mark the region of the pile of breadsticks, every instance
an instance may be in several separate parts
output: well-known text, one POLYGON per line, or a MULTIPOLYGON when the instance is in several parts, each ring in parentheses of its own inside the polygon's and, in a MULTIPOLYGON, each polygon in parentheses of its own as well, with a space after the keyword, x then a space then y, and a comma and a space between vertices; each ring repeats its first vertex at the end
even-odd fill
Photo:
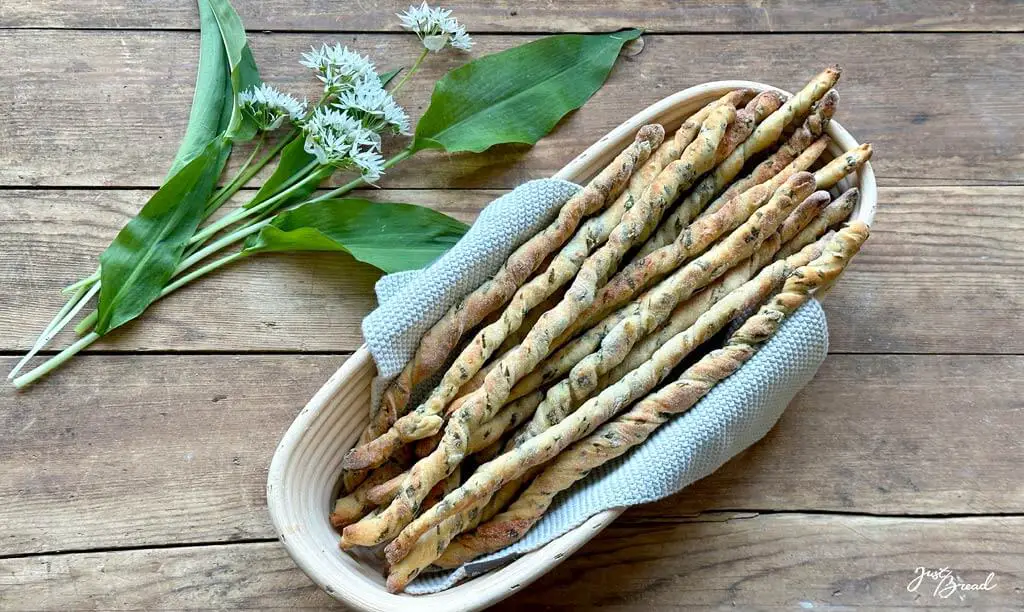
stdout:
POLYGON ((827 68, 791 98, 776 91, 733 90, 692 115, 668 138, 660 125, 643 125, 630 145, 560 209, 554 221, 515 250, 496 274, 450 309, 423 338, 413 358, 391 384, 358 443, 344 458, 344 496, 336 502, 331 522, 342 531, 342 548, 385 546, 388 588, 397 593, 427 566, 449 568, 517 541, 538 521, 556 496, 595 468, 643 442, 661 423, 686 410, 751 357, 797 307, 832 284, 869 234, 863 222, 845 223, 859 200, 856 188, 834 197, 829 190, 868 160, 872 149, 865 144, 830 161, 819 160, 830 141, 824 131, 837 106, 839 67, 827 68), (679 372, 680 363, 714 335, 760 305, 723 345, 679 372), (419 383, 444 372, 422 404, 409 405, 410 394, 419 383))

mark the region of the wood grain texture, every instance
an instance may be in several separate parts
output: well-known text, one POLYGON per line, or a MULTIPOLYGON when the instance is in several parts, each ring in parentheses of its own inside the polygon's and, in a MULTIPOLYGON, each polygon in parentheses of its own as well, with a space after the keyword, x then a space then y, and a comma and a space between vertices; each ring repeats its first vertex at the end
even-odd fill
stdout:
MULTIPOLYGON (((0 500, 0 524, 4 524, 0 555, 148 545, 227 541, 274 536, 265 509, 265 473, 276 443, 301 406, 343 360, 338 356, 178 356, 83 356, 28 393, 6 392, 0 405, 0 500)), ((882 514, 1017 513, 1024 511, 1024 490, 1018 484, 1024 449, 1017 440, 1024 425, 1024 409, 1019 391, 1024 383, 1024 356, 870 356, 832 355, 766 439, 687 491, 660 503, 631 510, 624 520, 640 523, 658 522, 708 510, 823 510, 882 514)), ((8 368, 14 359, 2 358, 0 364, 8 368)))
MULTIPOLYGON (((1024 248, 1012 235, 1024 229, 1024 187, 881 187, 879 210, 872 238, 825 303, 829 318, 833 352, 946 353, 1024 353, 1024 336, 1006 333, 1019 327, 1024 305, 1024 279, 1016 272, 1024 263, 1024 248)), ((200 281, 157 304, 138 322, 130 324, 96 346, 97 350, 195 351, 352 351, 362 343, 359 322, 375 305, 372 288, 380 273, 341 254, 264 255, 240 263, 200 281)), ((0 350, 25 350, 60 305, 59 288, 92 271, 96 257, 149 194, 145 191, 0 190, 0 222, 6 237, 0 244, 0 284, 6 288, 5 300, 0 300, 0 325, 6 332, 0 341, 0 350)), ((432 206, 469 222, 492 199, 504 192, 496 190, 381 190, 365 194, 383 201, 404 201, 432 206)), ((65 333, 52 347, 66 346, 72 339, 65 333)))
MULTIPOLYGON (((1024 597, 1024 518, 913 519, 807 515, 709 515, 693 520, 668 520, 656 525, 634 526, 620 520, 544 577, 497 606, 496 610, 551 609, 595 609, 626 612, 657 609, 878 609, 967 606, 989 609, 1018 609, 1024 597), (963 582, 984 583, 990 571, 992 590, 937 597, 927 580, 914 594, 906 589, 920 566, 953 568, 963 582)), ((0 560, 0 604, 7 609, 137 609, 160 610, 190 608, 298 609, 341 609, 340 605, 319 589, 295 567, 280 544, 271 542, 163 549, 83 553, 0 560)))
MULTIPOLYGON (((542 0, 500 0, 492 2, 457 1, 444 3, 472 33, 502 31, 548 32, 553 31, 606 31, 628 26, 644 27, 655 32, 876 31, 908 30, 917 31, 970 30, 1020 31, 1024 22, 1024 10, 1018 2, 1006 0, 966 3, 955 0, 904 0, 894 3, 859 0, 837 4, 825 4, 808 0, 789 0, 764 3, 753 0, 728 0, 719 2, 656 0, 644 2, 583 0, 570 3, 553 3, 542 0)), ((164 3, 147 5, 145 10, 126 0, 8 0, 0 9, 0 27, 105 28, 152 28, 197 29, 196 8, 188 3, 164 3)), ((374 31, 399 31, 395 13, 406 9, 411 0, 374 0, 358 2, 350 11, 332 0, 236 0, 234 4, 247 27, 253 30, 374 31)))
POLYGON ((0 495, 18 527, 5 519, 0 554, 182 542, 223 541, 272 536, 264 494, 268 464, 279 439, 308 399, 343 362, 343 356, 185 357, 86 357, 73 361, 54 380, 54 384, 19 394, 6 387, 0 403, 0 424, 2 444, 0 495))
MULTIPOLYGON (((1024 97, 1017 61, 1024 35, 942 34, 904 35, 858 34, 845 36, 797 35, 647 36, 643 51, 618 63, 607 83, 582 110, 567 117, 555 131, 532 149, 508 145, 480 155, 424 152, 387 174, 381 185, 392 188, 508 188, 528 179, 549 176, 592 142, 644 107, 680 89, 711 80, 745 77, 795 89, 826 64, 839 61, 844 67, 838 119, 861 140, 875 144, 875 168, 880 178, 943 179, 947 184, 966 179, 1018 183, 1024 181, 1024 112, 1015 100, 1024 97)), ((8 31, 0 40, 0 56, 20 58, 0 74, 0 107, 9 110, 0 126, 0 186, 157 186, 184 130, 195 71, 197 35, 190 32, 8 31), (65 57, 65 49, 76 49, 73 59, 65 57)), ((296 63, 300 52, 326 39, 340 41, 370 54, 384 67, 410 64, 418 50, 413 38, 399 35, 253 34, 252 45, 267 82, 315 97, 314 79, 296 63)), ((424 112, 432 81, 464 60, 461 55, 444 53, 433 57, 400 96, 414 117, 424 112)), ((503 49, 531 40, 526 36, 478 35, 475 56, 503 49)))

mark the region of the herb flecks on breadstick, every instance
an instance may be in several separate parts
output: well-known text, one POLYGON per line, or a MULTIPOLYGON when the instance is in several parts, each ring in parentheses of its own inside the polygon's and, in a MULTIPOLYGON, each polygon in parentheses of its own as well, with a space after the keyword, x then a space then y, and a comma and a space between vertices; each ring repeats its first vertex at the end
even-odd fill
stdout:
MULTIPOLYGON (((553 222, 514 251, 495 275, 454 306, 424 335, 413 357, 382 395, 380 409, 373 415, 364 444, 384 435, 392 424, 403 414, 413 387, 439 370, 464 333, 505 303, 547 257, 570 238, 584 216, 598 210, 618 196, 634 172, 662 142, 665 133, 660 125, 646 125, 639 130, 634 141, 583 189, 573 196, 562 206, 553 222)), ((346 458, 346 469, 359 469, 375 463, 357 460, 360 456, 359 451, 352 451, 352 459, 346 458)), ((393 447, 385 441, 377 444, 386 447, 393 447)))
POLYGON ((768 203, 754 211, 744 223, 712 248, 674 273, 642 297, 635 311, 618 323, 604 338, 599 349, 576 364, 567 378, 549 389, 528 427, 527 435, 538 435, 545 424, 561 419, 595 391, 602 376, 624 360, 636 342, 653 331, 668 319, 676 305, 729 269, 752 255, 762 240, 775 232, 789 213, 814 190, 813 176, 804 172, 793 176, 773 194, 768 203))
POLYGON ((783 242, 775 257, 784 258, 801 249, 806 244, 814 240, 819 236, 825 233, 828 229, 837 227, 848 219, 859 202, 859 190, 855 188, 847 191, 834 201, 830 203, 814 218, 803 228, 798 231, 796 235, 783 242))
MULTIPOLYGON (((461 537, 451 545, 438 562, 442 567, 452 567, 482 554, 503 548, 519 539, 537 522, 556 495, 587 475, 590 471, 619 456, 647 439, 650 434, 672 417, 690 409, 718 383, 733 373, 776 333, 783 321, 808 299, 818 288, 832 284, 862 245, 868 234, 867 226, 856 223, 837 234, 819 258, 795 270, 786 280, 782 290, 736 331, 723 348, 713 351, 685 371, 680 378, 642 400, 626 413, 607 423, 557 457, 533 482, 510 508, 476 530, 473 534, 461 537)), ((389 578, 389 586, 397 586, 398 577, 393 581, 389 578)))
POLYGON ((825 94, 812 108, 811 112, 801 125, 781 146, 744 178, 735 181, 705 209, 704 214, 712 214, 727 202, 755 185, 764 183, 786 168, 806 150, 813 145, 819 148, 819 155, 828 145, 828 137, 821 137, 834 114, 839 101, 839 95, 834 89, 825 94))
MULTIPOLYGON (((529 465, 521 471, 510 475, 505 479, 499 482, 494 489, 477 491, 473 491, 474 498, 470 501, 458 500, 459 506, 455 507, 446 505, 444 501, 433 509, 429 510, 407 526, 386 549, 392 563, 403 557, 411 548, 422 533, 438 524, 445 518, 456 512, 462 511, 479 501, 481 496, 486 496, 502 484, 517 476, 533 465, 529 465), (439 508, 438 512, 434 511, 439 508)), ((531 452, 536 453, 535 443, 539 440, 544 439, 540 444, 549 443, 551 449, 559 446, 556 440, 553 444, 548 434, 555 432, 554 436, 558 438, 566 433, 562 428, 562 424, 568 422, 575 422, 582 412, 576 411, 565 420, 538 436, 526 442, 520 447, 479 468, 472 478, 482 474, 488 475, 488 466, 505 465, 503 460, 510 456, 518 457, 522 460, 531 456, 531 452), (530 446, 531 451, 520 452, 530 446)), ((722 273, 729 267, 727 254, 716 248, 713 255, 708 254, 706 262, 707 270, 703 270, 699 274, 713 278, 722 273)), ((813 178, 807 172, 794 177, 794 189, 798 184, 804 195, 809 194, 813 188, 813 178)), ((608 398, 604 398, 606 403, 591 409, 597 411, 592 414, 582 413, 582 417, 585 421, 590 417, 601 416, 602 410, 606 410, 608 398)), ((736 248, 752 250, 757 247, 754 241, 757 237, 753 236, 746 246, 735 246, 730 243, 730 248, 736 248)), ((499 470, 497 474, 502 477, 509 472, 499 470)), ((347 528, 345 532, 363 523, 362 522, 347 528)), ((420 463, 413 467, 413 472, 424 462, 420 463)), ((615 328, 623 328, 624 321, 615 328)), ((449 424, 449 431, 454 422, 454 418, 449 424)), ((652 304, 652 309, 658 306, 652 304)), ((448 499, 454 497, 454 492, 448 499)), ((625 329, 624 333, 631 330, 625 329)), ((464 487, 459 489, 464 492, 464 487)))
MULTIPOLYGON (((626 213, 607 241, 585 261, 562 302, 542 317, 520 345, 487 375, 481 388, 473 392, 448 422, 439 448, 432 454, 416 463, 395 499, 387 508, 374 517, 346 527, 343 533, 343 543, 347 545, 376 545, 396 536, 414 517, 427 490, 453 470, 463 458, 472 429, 490 418, 506 400, 513 385, 547 356, 551 343, 592 300, 597 288, 612 272, 647 224, 656 225, 666 206, 684 189, 710 168, 714 153, 729 124, 735 117, 735 108, 723 105, 713 110, 702 125, 700 133, 679 159, 667 165, 654 182, 626 213)), ((411 548, 420 534, 406 544, 411 548)))
POLYGON ((713 173, 703 179, 673 213, 668 216, 655 234, 640 250, 638 255, 642 256, 670 243, 717 193, 724 189, 739 174, 747 160, 775 143, 781 136, 785 127, 799 117, 804 117, 821 98, 827 94, 839 79, 840 71, 838 66, 833 66, 819 73, 793 97, 759 123, 749 138, 745 139, 726 159, 720 161, 713 173))

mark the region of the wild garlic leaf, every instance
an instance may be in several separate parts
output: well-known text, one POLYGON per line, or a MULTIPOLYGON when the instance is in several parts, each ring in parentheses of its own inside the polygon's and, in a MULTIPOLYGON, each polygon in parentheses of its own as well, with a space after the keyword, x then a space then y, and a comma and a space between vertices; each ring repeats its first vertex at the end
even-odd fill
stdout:
MULTIPOLYGON (((202 152, 211 141, 226 129, 231 115, 231 87, 226 53, 213 10, 208 2, 200 1, 199 6, 200 28, 200 53, 193 99, 187 128, 167 176, 168 180, 187 163, 202 152)), ((225 147, 225 158, 230 149, 225 147)))
MULTIPOLYGON (((246 209, 252 207, 273 196, 296 181, 305 177, 299 176, 299 172, 310 164, 316 161, 316 157, 304 150, 304 139, 300 135, 281 150, 277 167, 249 202, 245 204, 246 209)), ((283 206, 290 202, 299 201, 314 192, 318 185, 312 181, 310 184, 299 187, 294 193, 276 206, 283 206)))
POLYGON ((102 335, 137 317, 156 299, 173 274, 188 241, 203 218, 206 204, 217 178, 216 162, 225 143, 219 138, 211 142, 202 153, 185 165, 154 194, 135 217, 129 221, 100 257, 101 283, 95 332, 102 335))
POLYGON ((258 86, 262 83, 257 66, 248 45, 245 30, 240 18, 228 0, 198 0, 202 3, 209 3, 214 13, 228 60, 232 90, 232 110, 230 123, 226 136, 237 143, 252 139, 257 134, 257 127, 254 121, 241 111, 238 102, 239 93, 252 87, 258 86))
POLYGON ((329 199, 308 204, 278 214, 269 225, 247 240, 244 249, 246 253, 311 251, 347 252, 359 261, 372 265, 388 273, 424 267, 452 247, 467 230, 467 225, 442 213, 413 204, 373 202, 357 198, 329 199))
POLYGON ((641 31, 635 29, 603 35, 561 35, 551 36, 508 50, 480 58, 449 72, 435 85, 430 105, 418 124, 412 146, 413 150, 435 148, 450 152, 464 151, 481 152, 496 144, 513 143, 533 144, 548 133, 565 114, 582 106, 604 83, 623 45, 640 36, 641 31))
POLYGON ((401 67, 388 71, 379 75, 382 87, 386 87, 396 76, 404 70, 404 67, 401 67))

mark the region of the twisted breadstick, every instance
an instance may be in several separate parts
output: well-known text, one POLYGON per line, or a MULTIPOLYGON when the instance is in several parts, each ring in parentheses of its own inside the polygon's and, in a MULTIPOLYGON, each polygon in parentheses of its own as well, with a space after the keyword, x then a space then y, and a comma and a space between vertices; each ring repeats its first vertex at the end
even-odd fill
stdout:
MULTIPOLYGON (((513 499, 520 486, 514 482, 508 484, 487 503, 448 519, 436 530, 424 536, 417 546, 420 550, 444 549, 450 538, 465 529, 475 527, 478 521, 491 518, 513 499)), ((722 105, 737 106, 754 94, 748 90, 736 90, 706 106, 688 119, 677 131, 672 138, 664 143, 641 171, 641 175, 653 167, 658 169, 677 158, 682 150, 697 135, 697 129, 713 109, 722 105)), ((764 92, 755 106, 753 99, 748 105, 749 112, 742 117, 737 113, 736 121, 728 128, 715 153, 715 164, 726 156, 753 130, 754 124, 782 103, 776 92, 764 92), (774 100, 774 106, 769 110, 765 109, 774 100)), ((465 394, 480 387, 487 369, 482 369, 459 390, 465 394)), ((511 341, 507 338, 498 351, 504 353, 523 340, 524 336, 511 341)), ((517 392, 521 385, 517 384, 510 393, 509 400, 514 400, 529 391, 517 392)), ((417 556, 415 553, 401 562, 407 565, 415 565, 417 556)), ((466 394, 452 402, 449 408, 456 407, 465 401, 466 394)), ((435 436, 424 440, 430 448, 436 448, 435 436)), ((494 444, 490 448, 495 451, 487 461, 501 452, 499 445, 494 444)), ((531 391, 537 388, 538 384, 531 387, 531 391)), ((484 452, 476 454, 482 458, 484 452)), ((591 352, 587 350, 581 356, 591 352)), ((606 215, 612 212, 610 208, 606 215)))
POLYGON ((656 286, 639 300, 639 307, 607 333, 597 351, 587 356, 573 367, 568 377, 549 389, 523 434, 526 438, 537 435, 562 419, 595 391, 601 377, 625 358, 636 343, 667 320, 676 306, 730 268, 751 256, 763 240, 775 233, 789 213, 814 190, 813 176, 804 171, 793 176, 773 194, 768 203, 754 211, 742 225, 702 255, 681 268, 656 286))
MULTIPOLYGON (((403 443, 433 435, 439 430, 443 422, 438 416, 455 395, 480 369, 486 361, 522 324, 527 314, 574 277, 587 256, 594 247, 603 244, 626 210, 667 164, 680 154, 681 147, 693 140, 696 131, 693 127, 696 117, 707 115, 718 106, 728 106, 747 95, 750 90, 737 90, 728 94, 691 117, 675 134, 671 140, 662 144, 640 171, 632 177, 626 191, 602 215, 586 222, 543 272, 519 289, 499 319, 482 329, 461 353, 426 401, 413 412, 397 420, 391 430, 379 438, 352 450, 345 459, 344 468, 361 469, 379 464, 403 443)), ((719 146, 719 151, 731 136, 734 141, 750 132, 734 133, 735 123, 728 128, 719 146)), ((763 96, 755 111, 765 113, 763 107, 779 96, 763 96)), ((755 110, 747 112, 752 121, 755 110)))
POLYGON ((377 486, 403 472, 403 467, 396 461, 389 461, 370 473, 366 479, 349 494, 336 500, 333 510, 330 515, 329 519, 333 527, 340 529, 360 519, 375 506, 380 502, 373 501, 371 493, 377 486))
MULTIPOLYGON (((757 131, 716 168, 715 172, 703 178, 680 205, 658 227, 657 231, 638 252, 637 257, 642 257, 672 243, 676 237, 697 214, 723 189, 729 185, 750 158, 772 143, 781 135, 782 123, 789 116, 785 113, 787 109, 784 105, 779 111, 771 115, 759 126, 757 131)), ((822 100, 801 98, 802 91, 793 98, 807 100, 807 104, 795 111, 802 111, 812 103, 816 106, 827 97, 828 102, 821 104, 821 108, 834 107, 839 95, 834 88, 823 95, 822 100)), ((804 89, 812 88, 812 95, 816 90, 814 81, 804 89)), ((820 118, 820 113, 814 112, 813 117, 820 118)))
POLYGON ((829 204, 803 228, 788 240, 782 242, 776 257, 781 258, 787 257, 830 229, 836 227, 847 220, 859 202, 859 190, 854 188, 845 192, 838 198, 829 204))
POLYGON ((806 149, 785 169, 763 183, 755 185, 713 213, 704 215, 684 230, 674 242, 630 263, 615 275, 599 292, 592 305, 562 337, 569 337, 577 331, 591 325, 611 310, 633 298, 636 294, 676 268, 687 259, 699 254, 718 237, 739 225, 786 181, 812 164, 825 148, 827 141, 823 140, 819 143, 806 149))
MULTIPOLYGON (((796 270, 786 278, 783 289, 735 332, 723 348, 713 351, 685 371, 680 378, 642 400, 626 413, 607 423, 554 459, 510 508, 476 530, 473 534, 461 537, 448 548, 437 563, 443 567, 453 567, 487 552, 498 550, 518 540, 539 520, 557 493, 564 491, 595 468, 617 457, 646 440, 652 432, 672 417, 689 409, 716 384, 733 373, 776 333, 783 320, 809 299, 812 292, 835 281, 866 239, 869 231, 863 223, 855 223, 837 234, 820 257, 796 270)), ((411 579, 394 572, 388 578, 389 588, 400 589, 411 579)), ((758 278, 785 263, 777 262, 763 271, 758 278)), ((685 343, 690 331, 680 334, 678 342, 685 343)), ((659 354, 669 351, 667 345, 659 354)), ((699 319, 694 328, 702 325, 699 319)))
MULTIPOLYGON (((499 442, 503 434, 514 429, 529 418, 543 398, 543 393, 536 391, 506 405, 490 420, 472 432, 468 448, 467 455, 474 455, 480 453, 496 442, 499 442)), ((393 499, 404 479, 408 475, 408 471, 404 471, 395 475, 388 480, 370 489, 365 496, 367 500, 375 505, 381 505, 389 502, 393 499)))
POLYGON ((864 143, 832 160, 823 167, 815 172, 815 180, 821 189, 829 189, 845 177, 856 171, 871 158, 873 151, 871 144, 864 143))
POLYGON ((559 211, 557 218, 549 226, 516 249, 494 276, 449 310, 424 336, 414 356, 385 392, 382 399, 383 415, 375 418, 372 424, 373 437, 379 436, 402 412, 415 385, 438 371, 464 332, 472 328, 509 299, 514 292, 547 256, 566 241, 573 233, 582 217, 599 209, 618 195, 634 171, 663 140, 664 132, 660 126, 651 125, 640 129, 635 140, 582 190, 568 200, 559 211))
POLYGON ((821 72, 790 100, 760 123, 755 131, 738 147, 692 190, 685 200, 666 218, 652 238, 638 251, 638 258, 671 243, 676 237, 716 194, 727 187, 740 172, 747 160, 779 139, 785 126, 807 113, 825 95, 838 96, 831 88, 836 84, 840 74, 837 66, 821 72))
MULTIPOLYGON (((635 393, 646 393, 656 381, 650 377, 633 377, 632 373, 620 382, 606 389, 563 420, 541 434, 526 441, 519 447, 478 468, 466 484, 411 522, 386 548, 389 561, 393 563, 404 557, 424 532, 436 526, 447 517, 465 510, 483 499, 509 481, 556 454, 574 439, 586 434, 630 401, 640 396, 635 393)), ((715 277, 727 269, 724 257, 716 256, 713 260, 709 259, 709 270, 703 273, 715 277)), ((811 177, 805 174, 800 181, 808 185, 811 177)))
MULTIPOLYGON (((673 311, 668 320, 657 332, 648 336, 630 351, 625 360, 602 379, 598 386, 604 387, 618 379, 645 361, 663 344, 673 336, 689 327, 702 314, 725 295, 748 280, 773 258, 781 243, 793 238, 828 201, 828 193, 819 191, 809 196, 788 216, 775 234, 759 247, 755 255, 729 270, 726 274, 673 311)), ((452 533, 455 526, 465 529, 474 527, 477 522, 488 520, 502 510, 515 496, 524 483, 530 477, 529 473, 506 484, 484 505, 475 506, 470 512, 473 516, 467 519, 448 518, 440 527, 441 533, 452 533)), ((605 318, 600 325, 578 338, 554 355, 552 359, 570 360, 575 365, 600 345, 601 340, 617 322, 636 312, 640 303, 634 302, 613 315, 605 318), (570 352, 583 350, 580 354, 567 356, 570 352)), ((541 430, 531 420, 512 440, 507 451, 541 430)), ((802 255, 807 260, 794 260, 794 265, 800 265, 817 257, 826 243, 819 241, 815 248, 802 255)), ((543 429, 553 423, 554 419, 546 417, 543 429)), ((555 375, 548 372, 534 372, 539 375, 555 375)), ((527 376, 517 386, 529 382, 527 376)), ((416 548, 425 544, 422 537, 416 548)))
MULTIPOLYGON (((735 266, 713 283, 685 302, 676 307, 662 326, 636 344, 623 361, 602 377, 598 384, 603 387, 615 382, 646 361, 663 345, 675 335, 684 331, 724 296, 747 281, 774 259, 783 243, 788 243, 813 219, 829 200, 828 192, 818 191, 807 198, 787 217, 777 232, 761 244, 754 255, 735 266)), ((794 267, 799 267, 818 257, 832 236, 817 241, 827 229, 822 228, 820 233, 808 233, 802 243, 792 242, 791 246, 796 247, 787 256, 794 255, 788 262, 794 267)))
MULTIPOLYGON (((361 438, 359 446, 351 450, 344 460, 343 467, 347 470, 360 470, 380 464, 401 445, 397 433, 389 429, 403 413, 414 386, 439 370, 464 333, 506 302, 552 251, 558 248, 572 236, 583 217, 601 208, 620 193, 635 170, 662 142, 665 133, 660 125, 646 125, 639 130, 633 143, 583 189, 564 204, 553 222, 514 251, 494 276, 449 310, 422 338, 414 356, 382 395, 380 407, 371 417, 371 422, 361 438)), ((413 426, 440 427, 441 421, 436 412, 424 415, 413 426)), ((457 376, 446 376, 444 384, 451 385, 457 376)))
MULTIPOLYGON (((774 152, 747 176, 734 182, 706 208, 704 214, 712 214, 728 201, 757 184, 765 182, 788 166, 806 149, 817 142, 822 142, 820 137, 834 114, 839 101, 839 94, 834 90, 830 90, 812 108, 811 112, 798 129, 774 152)), ((827 139, 820 145, 822 152, 827 146, 827 139)))
POLYGON ((387 508, 371 519, 366 519, 345 528, 342 541, 346 546, 379 544, 396 535, 413 518, 427 490, 453 470, 463 458, 472 429, 490 418, 507 398, 512 386, 549 353, 551 343, 592 300, 597 288, 615 268, 647 224, 656 225, 664 209, 680 191, 694 182, 698 176, 709 169, 714 152, 735 114, 735 108, 723 105, 711 111, 698 136, 679 159, 667 165, 654 182, 624 215, 605 243, 585 261, 562 302, 552 310, 544 314, 522 343, 486 376, 482 387, 473 393, 449 420, 438 450, 415 464, 397 496, 387 508))

